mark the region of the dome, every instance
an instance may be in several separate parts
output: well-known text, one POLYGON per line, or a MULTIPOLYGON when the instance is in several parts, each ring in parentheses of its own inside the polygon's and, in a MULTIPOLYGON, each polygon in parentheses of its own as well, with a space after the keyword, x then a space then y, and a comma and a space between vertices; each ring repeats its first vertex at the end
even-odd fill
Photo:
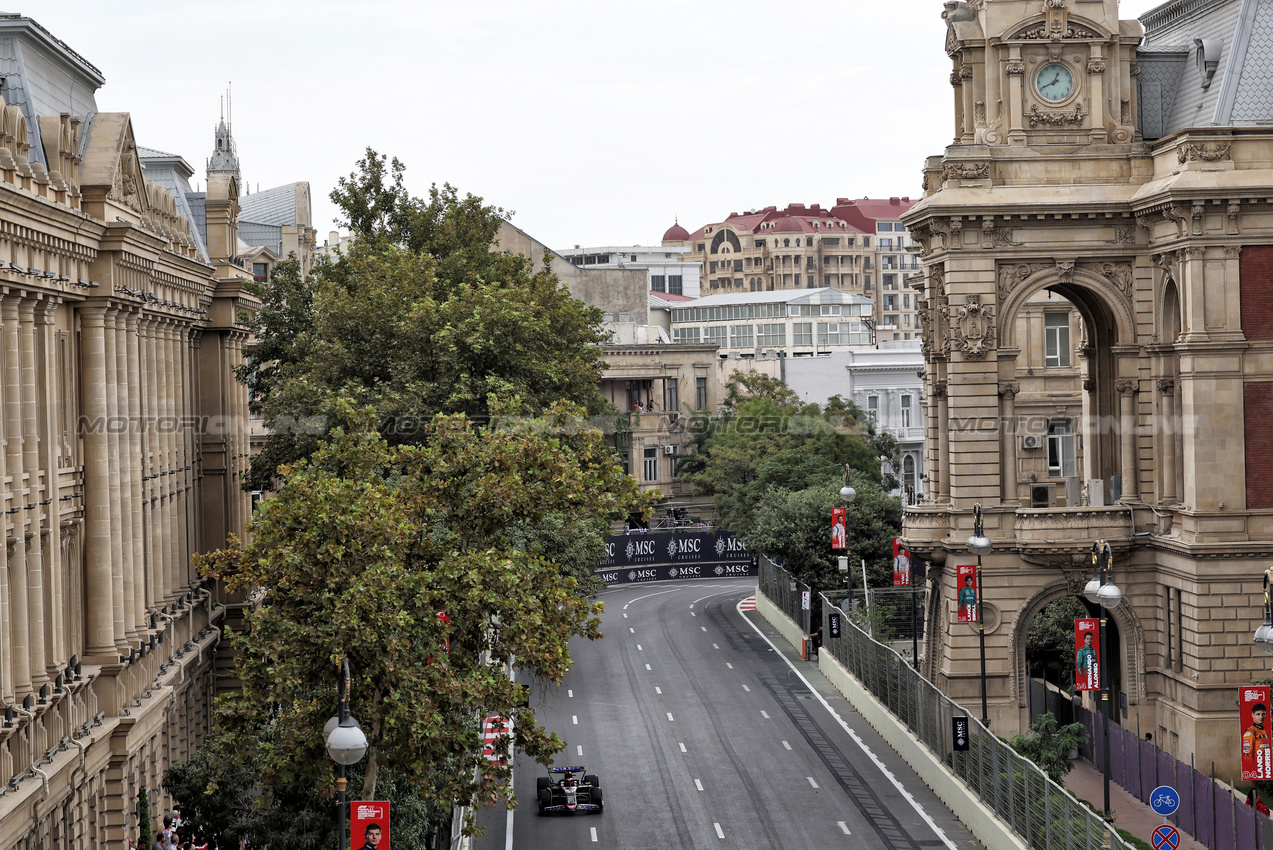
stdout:
POLYGON ((689 232, 678 223, 674 223, 674 225, 666 231, 662 238, 662 242, 677 241, 687 241, 690 237, 689 232))
POLYGON ((803 229, 799 221, 793 217, 785 217, 778 220, 772 228, 774 232, 802 232, 803 229))

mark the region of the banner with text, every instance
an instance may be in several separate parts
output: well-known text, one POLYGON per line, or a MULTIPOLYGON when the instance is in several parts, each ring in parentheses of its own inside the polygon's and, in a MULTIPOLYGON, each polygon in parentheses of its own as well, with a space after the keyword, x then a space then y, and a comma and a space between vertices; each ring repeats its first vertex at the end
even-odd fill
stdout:
POLYGON ((1242 741, 1241 764, 1243 781, 1273 779, 1273 749, 1271 745, 1268 720, 1269 716, 1270 686, 1247 685, 1239 689, 1240 720, 1242 727, 1242 741))
POLYGON ((623 584, 652 582, 656 581, 719 578, 753 577, 758 575, 758 569, 755 563, 749 559, 744 561, 678 565, 663 564, 631 568, 604 568, 596 570, 596 575, 603 579, 608 586, 623 584))
POLYGON ((1075 679, 1076 691, 1100 691, 1100 670, 1099 645, 1097 638, 1100 620, 1092 618, 1077 618, 1074 622, 1076 653, 1075 658, 1075 679))
POLYGON ((960 565, 955 568, 958 587, 957 602, 958 623, 973 623, 978 622, 977 601, 977 583, 976 567, 972 565, 960 565))
POLYGON ((723 562, 751 561, 751 555, 743 542, 728 531, 669 530, 608 536, 603 556, 596 564, 597 570, 624 567, 691 564, 712 565, 723 562))
POLYGON ((911 560, 909 551, 901 546, 899 538, 892 538, 893 554, 893 587, 910 587, 912 582, 911 571, 911 560))
POLYGON ((390 850, 390 803, 386 801, 355 801, 350 804, 350 836, 351 848, 358 850, 390 850))

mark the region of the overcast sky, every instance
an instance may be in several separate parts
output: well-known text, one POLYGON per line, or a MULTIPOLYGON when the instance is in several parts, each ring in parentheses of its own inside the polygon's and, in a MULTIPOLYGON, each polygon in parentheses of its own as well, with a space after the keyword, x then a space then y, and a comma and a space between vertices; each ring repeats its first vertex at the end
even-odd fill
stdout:
MULTIPOLYGON (((593 0, 362 0, 358 2, 272 0, 115 4, 65 0, 55 4, 8 7, 34 18, 103 71, 107 83, 97 94, 99 110, 131 112, 138 144, 184 155, 201 182, 224 89, 233 82, 233 127, 245 180, 254 191, 300 179, 311 182, 315 226, 323 239, 337 214, 326 195, 369 146, 404 161, 410 190, 424 196, 430 184, 447 182, 516 213, 512 222, 552 247, 657 243, 675 218, 692 230, 734 211, 793 202, 829 205, 838 197, 917 196, 924 157, 941 153, 954 132, 941 0, 812 0, 792 5, 754 0, 643 0, 623 4, 593 0)), ((1121 17, 1136 17, 1159 2, 1128 0, 1121 17)))

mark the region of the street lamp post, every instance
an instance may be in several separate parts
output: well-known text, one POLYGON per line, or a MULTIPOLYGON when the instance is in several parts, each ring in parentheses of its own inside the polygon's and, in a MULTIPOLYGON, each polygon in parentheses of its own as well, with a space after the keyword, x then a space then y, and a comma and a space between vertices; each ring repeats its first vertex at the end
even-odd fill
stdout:
POLYGON ((1273 568, 1265 570, 1263 581, 1264 603, 1264 619, 1262 625, 1258 627, 1253 637, 1253 641, 1259 650, 1268 655, 1273 655, 1273 599, 1271 599, 1271 586, 1273 586, 1273 568))
POLYGON ((988 728, 989 724, 987 701, 986 655, 984 625, 984 598, 982 568, 982 558, 993 550, 992 543, 984 533, 982 507, 979 503, 974 508, 974 532, 967 542, 967 549, 977 557, 977 618, 980 660, 981 723, 988 728))
MULTIPOLYGON (((840 489, 839 494, 846 504, 845 513, 845 554, 842 561, 847 567, 845 574, 846 587, 850 594, 849 599, 849 604, 852 608, 853 602, 851 594, 852 580, 851 545, 851 538, 849 532, 849 509, 856 496, 856 491, 851 485, 849 479, 849 465, 845 464, 845 485, 840 489)), ((864 595, 867 590, 864 583, 864 595)))
POLYGON ((1105 817, 1110 817, 1110 751, 1111 689, 1108 675, 1107 640, 1107 627, 1108 611, 1118 606, 1122 600, 1122 593, 1109 575, 1112 570, 1112 549, 1105 540, 1093 543, 1092 560, 1097 572, 1084 588, 1084 595, 1088 600, 1101 606, 1101 616, 1099 626, 1100 657, 1098 669, 1103 716, 1102 752, 1103 756, 1103 800, 1105 817))
POLYGON ((346 845, 346 767, 360 761, 367 752, 368 742, 358 723, 349 713, 349 694, 351 677, 349 661, 345 658, 342 667, 339 689, 338 714, 327 722, 324 732, 327 750, 337 767, 338 813, 339 834, 338 849, 342 850, 346 845))

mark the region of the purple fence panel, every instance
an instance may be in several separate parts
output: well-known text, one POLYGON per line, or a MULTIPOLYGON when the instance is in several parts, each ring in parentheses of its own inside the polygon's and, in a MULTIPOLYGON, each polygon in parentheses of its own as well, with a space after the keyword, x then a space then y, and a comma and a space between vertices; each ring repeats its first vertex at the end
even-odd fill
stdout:
POLYGON ((1175 788, 1183 794, 1182 785, 1189 786, 1191 779, 1190 774, 1191 768, 1186 764, 1178 761, 1168 752, 1154 748, 1158 764, 1156 785, 1168 785, 1175 788))
POLYGON ((1212 784, 1216 817, 1216 841, 1215 850, 1236 850, 1234 826, 1234 798, 1232 793, 1218 785, 1212 784))
POLYGON ((1231 804, 1233 808, 1236 836, 1236 845, 1239 850, 1257 850, 1257 831, 1256 816, 1254 809, 1238 802, 1234 797, 1231 804))
POLYGON ((1214 810, 1215 797, 1212 791, 1214 786, 1210 779, 1195 769, 1193 775, 1193 783, 1196 819, 1196 830, 1193 835, 1202 843, 1211 850, 1216 850, 1216 838, 1214 825, 1216 821, 1214 810))
POLYGON ((1141 761, 1140 756, 1139 740, 1135 733, 1128 729, 1120 727, 1122 732, 1124 760, 1126 781, 1124 785, 1127 791, 1135 797, 1143 800, 1143 794, 1140 765, 1141 761))
POLYGON ((1154 788, 1161 784, 1174 785, 1174 776, 1169 775, 1169 780, 1164 783, 1158 780, 1158 751, 1151 741, 1140 741, 1139 746, 1139 760, 1141 768, 1141 801, 1147 803, 1154 788))
MULTIPOLYGON (((1195 784, 1193 769, 1180 763, 1180 771, 1175 784, 1161 780, 1159 784, 1172 784, 1178 791, 1180 798, 1180 803, 1175 816, 1175 822, 1182 830, 1196 838, 1199 834, 1197 827, 1195 784)), ((1160 771, 1160 778, 1165 779, 1165 774, 1160 771)), ((1160 757, 1169 754, 1161 753, 1160 757)))
POLYGON ((1111 781, 1125 788, 1127 787, 1125 772, 1124 745, 1125 740, 1120 726, 1110 723, 1107 728, 1110 735, 1109 747, 1110 759, 1110 773, 1111 781))

